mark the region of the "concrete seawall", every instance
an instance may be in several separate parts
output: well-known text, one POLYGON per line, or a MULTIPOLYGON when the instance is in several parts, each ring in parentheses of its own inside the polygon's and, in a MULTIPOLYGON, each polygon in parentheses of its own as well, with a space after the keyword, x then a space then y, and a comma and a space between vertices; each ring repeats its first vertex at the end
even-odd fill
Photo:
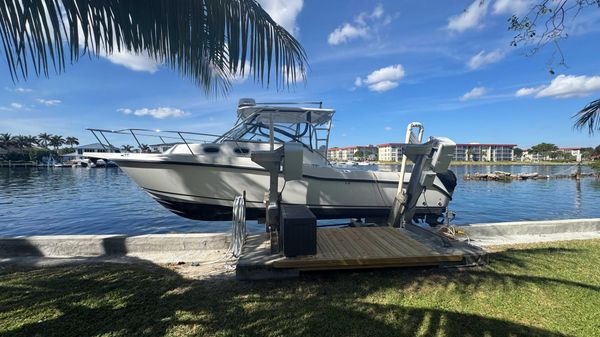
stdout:
POLYGON ((0 259, 11 259, 25 257, 36 258, 67 258, 100 257, 109 258, 130 257, 165 263, 182 261, 189 262, 204 260, 223 253, 228 249, 230 242, 230 235, 223 233, 201 234, 159 234, 132 236, 120 235, 61 235, 0 238, 0 259))
POLYGON ((600 238, 600 218, 595 218, 591 219, 576 219, 560 220, 538 221, 528 221, 474 224, 457 226, 466 232, 469 237, 475 244, 484 246, 489 245, 495 245, 538 242, 600 238))
MULTIPOLYGON (((210 261, 221 258, 230 246, 231 236, 227 233, 200 233, 196 234, 159 234, 132 236, 122 235, 65 235, 14 237, 0 237, 0 262, 28 260, 59 260, 67 258, 77 259, 114 260, 124 259, 143 260, 159 263, 194 262, 210 261)), ((600 218, 595 219, 582 219, 493 223, 464 225, 459 227, 465 231, 474 244, 482 246, 551 241, 600 238, 600 218)))

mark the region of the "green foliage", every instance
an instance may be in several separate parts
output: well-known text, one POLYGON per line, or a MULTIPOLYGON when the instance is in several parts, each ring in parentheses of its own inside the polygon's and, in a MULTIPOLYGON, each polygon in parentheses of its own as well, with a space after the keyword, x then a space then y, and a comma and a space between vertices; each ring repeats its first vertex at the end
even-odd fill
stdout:
POLYGON ((524 151, 520 148, 516 147, 515 149, 514 147, 514 155, 517 157, 521 157, 524 151))
POLYGON ((36 162, 40 162, 44 159, 42 158, 47 158, 54 154, 49 150, 48 149, 38 148, 30 148, 28 154, 28 160, 36 162))
POLYGON ((545 155, 549 155, 553 152, 558 150, 558 148, 555 144, 547 143, 541 143, 531 147, 531 150, 533 153, 545 155))
POLYGON ((589 166, 593 169, 595 173, 600 174, 600 160, 594 160, 596 161, 589 162, 588 165, 589 166))
POLYGON ((304 49, 294 37, 274 21, 255 0, 146 0, 142 1, 126 0, 60 0, 14 1, 3 1, 0 13, 0 38, 3 43, 8 68, 13 80, 27 79, 31 70, 38 76, 48 76, 51 70, 62 74, 67 64, 73 63, 86 54, 93 56, 123 51, 146 55, 192 81, 207 92, 227 92, 233 79, 245 73, 252 73, 255 80, 268 85, 273 75, 279 85, 287 86, 302 78, 306 70, 307 59, 304 49))
POLYGON ((362 158, 364 157, 364 155, 363 151, 359 150, 358 149, 355 153, 354 151, 353 157, 362 158))

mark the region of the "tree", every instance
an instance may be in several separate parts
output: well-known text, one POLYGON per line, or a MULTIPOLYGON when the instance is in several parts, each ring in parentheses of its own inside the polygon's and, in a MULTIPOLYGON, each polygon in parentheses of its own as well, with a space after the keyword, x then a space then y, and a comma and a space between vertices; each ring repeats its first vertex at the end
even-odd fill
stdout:
POLYGON ((0 134, 0 148, 3 148, 8 150, 13 144, 13 137, 8 133, 2 133, 4 134, 0 134))
POLYGON ((54 147, 54 150, 57 151, 60 147, 61 146, 65 144, 65 139, 63 139, 63 137, 59 135, 55 135, 51 137, 49 144, 50 146, 54 147))
POLYGON ((600 155, 600 145, 599 145, 595 147, 593 153, 595 155, 600 155))
POLYGON ((520 148, 516 147, 514 149, 514 156, 517 157, 522 157, 524 151, 520 148))
POLYGON ((49 143, 53 135, 45 133, 42 133, 38 135, 39 142, 44 148, 48 148, 49 143))
POLYGON ((146 144, 140 144, 140 151, 145 153, 147 152, 151 152, 151 148, 146 144))
POLYGON ((354 151, 353 158, 356 158, 361 159, 365 156, 364 155, 363 151, 359 150, 358 149, 355 153, 354 151))
POLYGON ((120 148, 125 152, 131 152, 133 150, 133 146, 129 145, 124 145, 120 148))
POLYGON ((38 76, 48 76, 51 70, 58 74, 64 71, 67 63, 75 63, 82 55, 95 56, 124 52, 146 55, 191 80, 208 93, 212 91, 227 93, 232 79, 251 72, 255 81, 268 84, 273 75, 277 84, 286 86, 302 78, 306 70, 306 53, 298 41, 271 18, 255 0, 38 0, 34 1, 3 1, 0 13, 0 33, 7 65, 13 81, 27 79, 31 70, 38 76))
POLYGON ((79 145, 79 141, 78 138, 74 137, 66 137, 65 142, 65 144, 69 145, 72 149, 74 145, 79 145))
POLYGON ((558 150, 558 148, 555 144, 545 143, 541 143, 531 147, 531 152, 536 154, 540 154, 544 156, 544 157, 549 156, 550 156, 558 150))
MULTIPOLYGON (((525 15, 521 17, 514 15, 509 19, 509 29, 516 33, 510 45, 514 46, 524 44, 529 47, 528 54, 533 55, 548 44, 554 45, 556 53, 554 53, 559 55, 559 65, 565 66, 565 58, 560 45, 560 41, 567 38, 569 35, 568 27, 564 23, 570 22, 578 16, 584 9, 600 9, 600 0, 537 0, 531 6, 530 11, 525 15), (541 30, 537 28, 541 26, 541 30)), ((580 130, 586 128, 591 135, 596 131, 600 131, 600 98, 589 103, 574 115, 575 120, 574 127, 580 130)), ((555 74, 554 70, 550 67, 550 73, 555 74)))

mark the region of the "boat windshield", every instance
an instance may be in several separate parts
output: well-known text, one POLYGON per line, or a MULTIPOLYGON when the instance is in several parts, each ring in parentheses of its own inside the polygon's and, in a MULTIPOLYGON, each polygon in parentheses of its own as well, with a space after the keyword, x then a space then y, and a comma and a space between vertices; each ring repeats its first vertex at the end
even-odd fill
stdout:
POLYGON ((325 109, 317 112, 320 114, 311 114, 311 111, 289 110, 285 111, 274 109, 262 109, 257 111, 238 113, 238 121, 235 126, 221 137, 217 142, 230 141, 261 142, 270 142, 270 126, 273 122, 273 134, 274 142, 278 143, 291 142, 298 142, 303 144, 306 148, 320 152, 326 153, 327 149, 332 116, 333 110, 327 111, 326 117, 324 114, 325 109))

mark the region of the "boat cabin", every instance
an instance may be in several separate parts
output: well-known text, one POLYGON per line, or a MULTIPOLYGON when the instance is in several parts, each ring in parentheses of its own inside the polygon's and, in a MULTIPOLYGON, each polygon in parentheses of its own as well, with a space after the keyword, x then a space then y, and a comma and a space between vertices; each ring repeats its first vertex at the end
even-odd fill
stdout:
POLYGON ((273 143, 298 142, 302 144, 308 149, 326 155, 327 151, 332 120, 335 110, 331 109, 323 109, 320 102, 286 103, 257 103, 252 99, 240 99, 237 114, 237 120, 233 128, 222 135, 216 142, 218 143, 227 141, 273 143), (319 108, 291 106, 293 104, 318 104, 319 108))

